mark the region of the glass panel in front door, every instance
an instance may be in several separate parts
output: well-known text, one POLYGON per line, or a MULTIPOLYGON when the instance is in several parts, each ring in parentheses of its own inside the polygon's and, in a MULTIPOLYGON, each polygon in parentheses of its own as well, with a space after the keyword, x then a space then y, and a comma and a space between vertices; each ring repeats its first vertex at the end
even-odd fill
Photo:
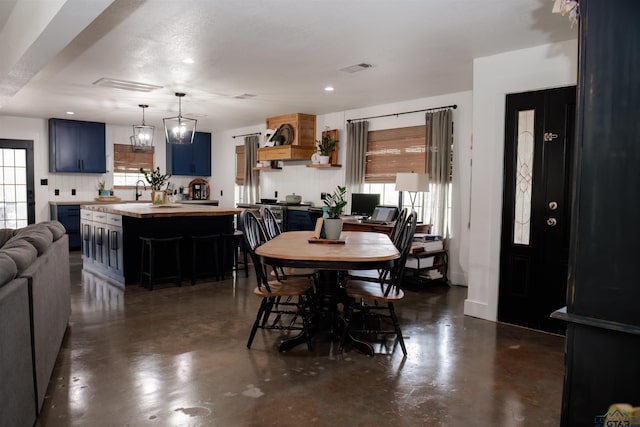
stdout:
POLYGON ((530 240, 532 187, 534 147, 534 114, 535 110, 524 110, 518 112, 516 168, 515 181, 515 207, 513 241, 514 244, 519 244, 528 245, 530 240))
POLYGON ((20 228, 28 225, 27 196, 27 176, 26 149, 18 149, 4 148, 0 150, 0 228, 20 228))

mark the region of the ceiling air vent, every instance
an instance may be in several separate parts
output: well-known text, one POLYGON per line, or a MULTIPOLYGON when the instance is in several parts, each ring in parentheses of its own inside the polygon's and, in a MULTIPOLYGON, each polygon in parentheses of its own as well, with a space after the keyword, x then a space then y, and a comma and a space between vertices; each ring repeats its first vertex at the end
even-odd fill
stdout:
POLYGON ((340 71, 342 71, 348 73, 354 73, 365 70, 372 67, 372 65, 370 64, 364 63, 361 63, 354 65, 340 69, 340 71))
POLYGON ((162 86, 153 85, 144 83, 121 80, 109 78, 101 78, 92 84, 103 87, 115 88, 132 91, 143 92, 150 92, 154 90, 162 88, 162 86))
POLYGON ((233 96, 232 98, 237 99, 243 99, 252 98, 256 96, 255 94, 245 93, 242 94, 233 96))

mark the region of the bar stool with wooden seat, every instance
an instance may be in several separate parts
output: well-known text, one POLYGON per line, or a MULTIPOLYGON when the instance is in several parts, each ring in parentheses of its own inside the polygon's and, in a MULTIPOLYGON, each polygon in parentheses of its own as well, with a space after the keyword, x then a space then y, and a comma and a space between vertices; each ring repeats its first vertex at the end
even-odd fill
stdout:
POLYGON ((164 282, 174 280, 177 286, 181 286, 182 277, 181 272, 180 245, 182 238, 181 236, 159 238, 141 237, 139 238, 142 244, 140 266, 141 271, 140 276, 140 285, 144 287, 144 281, 145 275, 148 279, 149 290, 153 290, 154 283, 164 282), (173 264, 175 268, 172 273, 165 271, 169 268, 158 268, 161 266, 169 266, 173 264), (145 263, 148 268, 145 270, 145 263), (173 261, 171 256, 173 254, 173 261), (165 275, 158 275, 163 273, 165 275))
POLYGON ((223 273, 222 274, 224 279, 224 269, 227 264, 228 248, 231 246, 233 250, 232 257, 233 255, 233 271, 237 272, 244 270, 245 274, 245 277, 248 277, 248 266, 247 255, 245 247, 244 234, 242 230, 242 226, 238 219, 236 228, 232 234, 222 234, 223 246, 221 260, 223 273), (242 251, 242 261, 240 261, 240 256, 239 251, 242 251))
POLYGON ((214 277, 217 282, 223 274, 221 263, 220 250, 220 246, 222 242, 222 236, 219 234, 211 234, 207 235, 191 235, 191 256, 192 260, 191 267, 191 285, 195 284, 196 278, 201 277, 214 277))

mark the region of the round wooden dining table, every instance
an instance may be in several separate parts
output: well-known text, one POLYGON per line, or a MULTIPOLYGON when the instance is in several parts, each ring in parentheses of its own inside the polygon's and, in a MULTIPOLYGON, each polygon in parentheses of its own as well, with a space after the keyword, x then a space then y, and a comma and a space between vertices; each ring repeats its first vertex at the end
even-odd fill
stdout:
MULTIPOLYGON (((264 264, 279 267, 308 268, 317 269, 319 278, 317 292, 319 299, 319 314, 323 317, 338 318, 337 306, 340 298, 338 271, 379 269, 390 268, 401 255, 388 236, 384 233, 343 231, 339 242, 315 239, 313 231, 294 231, 282 233, 258 247, 255 252, 264 264)), ((300 335, 282 342, 279 349, 284 351, 300 343, 307 342, 303 331, 300 335)), ((368 344, 351 338, 356 347, 366 353, 373 354, 373 349, 368 344)), ((336 324, 332 321, 332 329, 336 324)))

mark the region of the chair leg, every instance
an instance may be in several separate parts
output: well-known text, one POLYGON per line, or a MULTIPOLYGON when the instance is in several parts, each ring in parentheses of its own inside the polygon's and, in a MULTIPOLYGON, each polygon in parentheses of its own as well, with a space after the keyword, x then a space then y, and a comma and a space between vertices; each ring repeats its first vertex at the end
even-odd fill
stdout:
POLYGON ((152 291, 153 289, 153 278, 155 274, 155 263, 153 262, 155 259, 154 254, 155 256, 153 244, 150 244, 149 247, 149 290, 152 291))
POLYGON ((191 285, 193 286, 195 285, 196 267, 196 258, 195 254, 197 253, 197 244, 195 240, 192 240, 192 245, 191 256, 192 260, 191 267, 191 285))
POLYGON ((350 300, 345 306, 344 321, 344 328, 340 342, 339 347, 339 353, 343 352, 345 342, 350 331, 351 319, 354 310, 352 305, 353 301, 350 300))
POLYGON ((144 241, 141 241, 141 246, 142 246, 141 250, 140 265, 140 285, 144 287, 144 263, 145 245, 146 245, 144 241))
POLYGON ((258 328, 260 324, 261 319, 266 309, 267 299, 263 298, 255 320, 250 333, 250 336, 247 343, 247 348, 251 348, 252 343, 258 328))
POLYGON ((177 270, 177 284, 180 288, 181 286, 182 280, 181 267, 180 246, 180 242, 176 240, 175 245, 176 256, 177 270))
POLYGON ((267 322, 274 307, 275 305, 276 307, 279 302, 279 298, 281 297, 272 297, 274 298, 269 298, 268 301, 265 306, 265 310, 261 322, 261 327, 266 327, 267 322))
POLYGON ((246 251, 244 246, 244 242, 241 242, 242 251, 243 255, 243 259, 245 275, 246 279, 249 275, 249 272, 247 258, 247 251, 246 251))
POLYGON ((397 338, 401 346, 403 353, 405 357, 407 356, 407 352, 406 348, 398 320, 395 311, 393 303, 389 302, 388 305, 390 313, 391 318, 393 322, 394 328, 396 332, 397 338))

